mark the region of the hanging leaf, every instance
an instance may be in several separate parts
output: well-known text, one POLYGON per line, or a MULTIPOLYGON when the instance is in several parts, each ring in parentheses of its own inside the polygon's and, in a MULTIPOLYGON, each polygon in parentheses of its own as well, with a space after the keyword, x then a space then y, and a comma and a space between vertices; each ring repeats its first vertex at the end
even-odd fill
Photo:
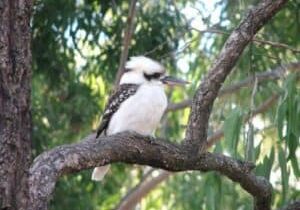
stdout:
POLYGON ((222 181, 219 175, 217 175, 215 179, 216 185, 216 196, 218 199, 218 201, 214 204, 216 205, 216 209, 222 209, 221 205, 222 206, 223 195, 222 192, 222 181))
POLYGON ((280 145, 279 147, 278 156, 280 168, 281 169, 281 173, 282 191, 282 203, 285 203, 286 201, 289 186, 288 185, 288 181, 289 177, 287 169, 287 162, 286 160, 285 153, 281 147, 280 145))
POLYGON ((270 175, 273 164, 274 163, 275 151, 274 147, 272 147, 271 152, 269 158, 268 157, 264 163, 265 167, 265 172, 264 170, 265 174, 264 172, 266 178, 269 180, 270 179, 270 175))
POLYGON ((271 170, 274 162, 274 160, 275 152, 274 147, 272 147, 269 157, 267 156, 264 157, 263 162, 256 167, 256 173, 257 175, 266 177, 269 181, 270 177, 271 170))
POLYGON ((238 144, 239 136, 241 128, 242 120, 242 115, 240 110, 238 109, 236 109, 232 111, 226 119, 225 119, 223 128, 224 132, 224 135, 226 143, 229 147, 230 153, 234 156, 236 156, 237 152, 237 148, 238 144))
POLYGON ((216 183, 214 183, 213 176, 209 176, 208 178, 207 176, 206 189, 207 189, 206 192, 206 209, 209 210, 216 210, 215 206, 216 200, 215 191, 216 183))
POLYGON ((283 141, 283 131, 285 118, 286 108, 286 103, 282 102, 279 106, 277 112, 277 123, 278 135, 280 140, 283 141))
POLYGON ((296 81, 297 75, 295 74, 290 74, 285 81, 284 86, 285 91, 285 95, 282 97, 281 102, 278 108, 277 113, 277 120, 278 134, 280 141, 284 141, 285 139, 288 150, 288 160, 290 160, 292 165, 293 171, 296 177, 300 176, 299 164, 296 156, 296 152, 299 145, 300 133, 300 91, 297 87, 297 79, 296 81))
POLYGON ((293 170, 294 173, 297 178, 298 178, 300 177, 300 173, 299 164, 296 156, 294 155, 289 158, 291 161, 292 166, 293 170))
POLYGON ((245 159, 248 161, 254 161, 255 156, 254 143, 254 127, 252 123, 247 124, 249 125, 249 129, 247 134, 246 149, 245 159))
POLYGON ((298 147, 299 143, 299 136, 298 138, 293 134, 295 133, 290 133, 288 139, 287 137, 287 142, 289 150, 288 160, 292 161, 291 162, 294 173, 297 176, 295 177, 299 177, 300 175, 299 164, 297 158, 296 151, 298 147))
POLYGON ((260 154, 262 142, 261 141, 257 147, 255 147, 255 160, 257 160, 260 154))

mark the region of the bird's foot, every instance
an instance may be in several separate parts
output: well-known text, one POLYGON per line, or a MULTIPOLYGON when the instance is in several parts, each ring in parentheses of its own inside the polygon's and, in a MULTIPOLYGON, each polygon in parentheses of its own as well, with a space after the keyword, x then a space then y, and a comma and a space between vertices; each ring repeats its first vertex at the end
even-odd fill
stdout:
POLYGON ((150 144, 154 144, 156 142, 156 138, 152 135, 148 135, 150 136, 147 136, 150 142, 150 144))

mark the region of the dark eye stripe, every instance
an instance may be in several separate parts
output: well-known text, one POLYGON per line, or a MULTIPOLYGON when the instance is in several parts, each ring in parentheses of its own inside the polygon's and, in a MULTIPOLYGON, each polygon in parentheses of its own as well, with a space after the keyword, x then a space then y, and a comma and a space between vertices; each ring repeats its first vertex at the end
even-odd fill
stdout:
POLYGON ((148 74, 144 73, 145 78, 149 81, 153 79, 159 79, 161 77, 162 73, 158 73, 148 74))

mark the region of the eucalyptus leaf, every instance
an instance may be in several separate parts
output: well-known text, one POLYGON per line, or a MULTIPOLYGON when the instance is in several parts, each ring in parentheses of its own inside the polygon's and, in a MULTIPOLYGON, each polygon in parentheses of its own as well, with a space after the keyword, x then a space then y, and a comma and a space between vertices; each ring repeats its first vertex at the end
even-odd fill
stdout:
POLYGON ((283 150, 280 145, 278 148, 279 152, 278 154, 279 164, 281 172, 282 191, 282 195, 281 202, 284 203, 285 203, 288 195, 288 191, 289 187, 288 183, 289 179, 289 175, 287 169, 287 163, 284 150, 283 150))
POLYGON ((232 155, 236 156, 237 154, 237 149, 241 127, 242 121, 242 114, 240 110, 239 109, 235 109, 231 111, 231 112, 227 117, 224 122, 223 128, 224 132, 225 141, 232 155))

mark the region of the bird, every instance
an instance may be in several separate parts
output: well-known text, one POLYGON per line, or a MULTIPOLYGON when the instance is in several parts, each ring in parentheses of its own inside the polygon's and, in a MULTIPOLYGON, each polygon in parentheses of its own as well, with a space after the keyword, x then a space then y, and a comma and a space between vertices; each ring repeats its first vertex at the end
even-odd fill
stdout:
MULTIPOLYGON (((96 134, 96 138, 102 135, 108 136, 125 131, 133 131, 142 135, 149 136, 153 136, 154 132, 158 125, 167 107, 168 102, 165 90, 165 86, 184 85, 189 83, 187 81, 170 76, 167 76, 164 66, 157 61, 144 56, 135 56, 130 58, 130 60, 126 62, 123 75, 118 86, 109 99, 96 134)), ((106 165, 94 168, 91 179, 95 181, 101 181, 109 169, 110 165, 106 165)))

